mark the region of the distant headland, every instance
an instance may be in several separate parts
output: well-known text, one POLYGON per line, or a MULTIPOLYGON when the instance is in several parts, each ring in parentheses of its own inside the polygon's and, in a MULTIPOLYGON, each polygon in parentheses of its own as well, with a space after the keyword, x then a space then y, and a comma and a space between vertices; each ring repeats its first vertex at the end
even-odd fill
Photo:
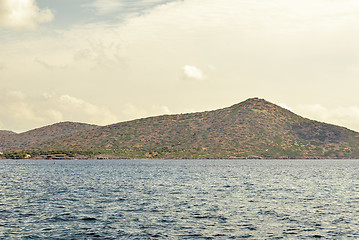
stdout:
POLYGON ((81 159, 96 158, 102 159, 113 158, 162 158, 177 159, 186 158, 193 159, 212 158, 292 158, 296 159, 309 158, 359 158, 359 133, 346 128, 307 119, 279 106, 260 98, 251 98, 232 106, 212 111, 185 114, 165 115, 101 126, 70 122, 62 122, 18 134, 10 131, 0 131, 0 158, 14 158, 81 159))

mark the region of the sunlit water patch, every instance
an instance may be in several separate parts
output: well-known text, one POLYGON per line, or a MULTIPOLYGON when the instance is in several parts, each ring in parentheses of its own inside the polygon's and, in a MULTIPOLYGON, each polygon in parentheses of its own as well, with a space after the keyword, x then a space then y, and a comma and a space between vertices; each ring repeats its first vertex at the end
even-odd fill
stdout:
POLYGON ((61 161, 37 160, 0 160, 0 238, 45 239, 242 239, 271 239, 292 238, 297 239, 320 238, 344 239, 349 238, 359 238, 359 161, 355 160, 65 160, 61 161))

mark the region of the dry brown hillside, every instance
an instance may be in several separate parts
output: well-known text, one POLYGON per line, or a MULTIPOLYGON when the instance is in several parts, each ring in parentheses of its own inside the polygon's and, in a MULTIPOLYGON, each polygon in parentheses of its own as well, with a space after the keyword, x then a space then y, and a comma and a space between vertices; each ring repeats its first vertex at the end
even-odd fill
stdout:
POLYGON ((25 151, 31 151, 35 154, 40 151, 56 151, 60 152, 77 151, 89 151, 93 153, 106 153, 124 157, 143 158, 236 158, 249 157, 278 158, 359 158, 359 133, 350 130, 342 127, 310 120, 297 115, 290 111, 262 99, 253 98, 227 108, 211 111, 187 114, 167 115, 129 121, 83 131, 67 136, 60 137, 29 146, 25 151))
POLYGON ((17 134, 10 131, 0 131, 0 151, 16 149, 25 147, 31 144, 38 143, 58 137, 65 136, 75 133, 96 128, 99 126, 81 123, 67 122, 63 122, 55 124, 35 129, 23 133, 17 134))

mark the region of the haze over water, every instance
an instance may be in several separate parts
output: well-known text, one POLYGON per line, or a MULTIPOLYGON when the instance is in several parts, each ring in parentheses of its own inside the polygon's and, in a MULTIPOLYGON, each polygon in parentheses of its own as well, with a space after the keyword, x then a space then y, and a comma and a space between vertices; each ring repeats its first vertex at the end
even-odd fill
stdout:
POLYGON ((292 238, 298 239, 319 238, 359 238, 359 161, 355 160, 85 160, 58 161, 38 160, 17 161, 13 160, 1 160, 0 165, 0 238, 95 239, 235 239, 243 238, 254 239, 269 239, 292 238))

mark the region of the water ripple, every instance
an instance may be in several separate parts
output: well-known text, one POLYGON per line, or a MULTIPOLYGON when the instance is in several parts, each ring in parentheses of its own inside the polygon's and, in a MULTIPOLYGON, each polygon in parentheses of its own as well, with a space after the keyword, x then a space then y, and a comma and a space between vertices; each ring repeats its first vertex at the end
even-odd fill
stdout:
POLYGON ((54 161, 40 160, 12 161, 3 159, 0 163, 0 239, 14 238, 19 239, 261 239, 282 239, 293 238, 297 239, 328 238, 334 239, 359 238, 359 170, 359 161, 353 160, 179 160, 126 160, 54 161))

